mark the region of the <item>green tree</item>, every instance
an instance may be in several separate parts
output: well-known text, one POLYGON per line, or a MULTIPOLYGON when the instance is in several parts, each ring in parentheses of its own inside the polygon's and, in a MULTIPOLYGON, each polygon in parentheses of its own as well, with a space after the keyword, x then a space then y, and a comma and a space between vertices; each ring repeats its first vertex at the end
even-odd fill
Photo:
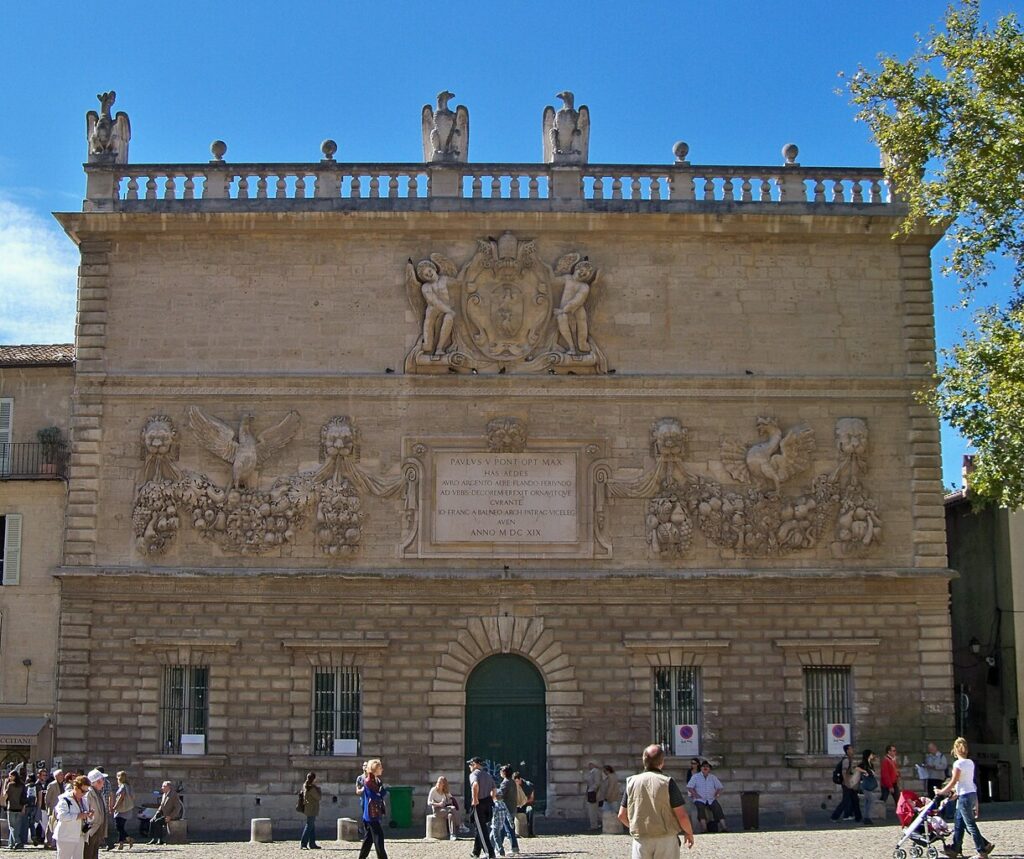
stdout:
POLYGON ((883 154, 887 177, 909 209, 900 229, 907 234, 922 220, 947 224, 951 249, 942 271, 960 279, 962 306, 966 306, 975 287, 985 285, 999 256, 1010 262, 1013 297, 1008 310, 992 306, 975 316, 977 330, 956 347, 941 354, 944 360, 929 398, 939 415, 959 431, 977 450, 971 484, 976 497, 1010 507, 1024 506, 1024 241, 1024 34, 1012 13, 1000 18, 992 28, 981 23, 979 0, 965 0, 947 10, 944 31, 932 30, 908 61, 881 56, 879 71, 861 68, 848 80, 849 93, 883 154))

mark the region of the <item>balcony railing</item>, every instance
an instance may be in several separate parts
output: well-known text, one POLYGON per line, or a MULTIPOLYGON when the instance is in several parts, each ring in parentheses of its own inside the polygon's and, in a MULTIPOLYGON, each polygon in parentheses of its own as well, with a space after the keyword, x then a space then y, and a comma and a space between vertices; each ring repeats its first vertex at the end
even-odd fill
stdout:
POLYGON ((316 163, 269 163, 129 164, 91 163, 85 166, 88 182, 84 211, 249 211, 312 208, 423 210, 434 208, 524 210, 552 208, 587 211, 663 211, 790 204, 816 205, 856 212, 897 203, 880 168, 805 167, 795 164, 764 166, 695 165, 684 162, 666 165, 587 164, 576 166, 499 163, 436 164, 384 163, 345 164, 327 160, 316 163))
POLYGON ((68 445, 64 443, 57 444, 27 443, 0 443, 0 480, 67 479, 69 455, 68 445))

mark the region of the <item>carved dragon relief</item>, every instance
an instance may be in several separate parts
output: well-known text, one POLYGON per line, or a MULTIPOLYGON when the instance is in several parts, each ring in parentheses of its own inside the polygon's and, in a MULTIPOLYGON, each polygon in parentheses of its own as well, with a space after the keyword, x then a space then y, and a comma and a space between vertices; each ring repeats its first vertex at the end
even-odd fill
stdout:
MULTIPOLYGON (((645 524, 647 540, 653 554, 668 559, 683 557, 690 547, 696 526, 710 544, 748 556, 773 556, 816 547, 833 522, 833 552, 839 556, 859 555, 881 540, 881 525, 876 502, 863 484, 868 442, 867 422, 858 418, 843 418, 836 422, 837 466, 831 473, 817 475, 809 487, 794 495, 783 494, 782 485, 809 468, 816 445, 812 428, 802 423, 783 434, 776 419, 763 417, 756 421, 761 440, 748 446, 731 441, 722 442, 722 469, 741 486, 728 486, 710 476, 694 474, 683 465, 686 431, 675 418, 661 418, 652 426, 652 452, 656 466, 637 478, 616 478, 606 465, 601 476, 606 498, 647 498, 645 524)), ((602 526, 605 518, 604 504, 599 502, 596 513, 602 526)))
POLYGON ((565 254, 551 268, 538 257, 536 244, 506 232, 496 239, 478 240, 475 254, 461 267, 439 252, 417 262, 410 259, 406 266, 405 287, 412 309, 421 323, 420 335, 405 361, 406 373, 493 372, 601 374, 607 372, 607 360, 590 334, 589 318, 595 298, 594 286, 599 271, 589 259, 577 252, 565 254))
POLYGON ((301 421, 294 411, 260 434, 253 434, 251 415, 243 415, 237 434, 224 422, 192 406, 188 410, 189 426, 200 444, 231 465, 231 479, 223 487, 203 473, 181 469, 177 464, 177 433, 173 421, 165 415, 152 416, 142 428, 143 482, 137 492, 133 513, 133 528, 138 551, 151 556, 163 554, 176 536, 182 515, 190 519, 193 529, 228 552, 254 555, 288 544, 313 513, 316 548, 328 556, 352 554, 359 548, 363 515, 361 493, 390 498, 402 491, 403 475, 377 475, 359 462, 358 431, 348 417, 333 417, 320 430, 320 467, 275 479, 268 490, 259 488, 258 468, 294 439, 301 421))

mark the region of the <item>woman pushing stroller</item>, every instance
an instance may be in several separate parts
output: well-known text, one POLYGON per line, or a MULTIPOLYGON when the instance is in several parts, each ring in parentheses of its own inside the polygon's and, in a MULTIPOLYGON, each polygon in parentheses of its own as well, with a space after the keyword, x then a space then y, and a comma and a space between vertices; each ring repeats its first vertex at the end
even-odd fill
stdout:
POLYGON ((965 830, 971 833, 978 856, 983 859, 991 853, 995 846, 981 835, 975 819, 977 796, 977 789, 975 783, 975 764, 969 759, 967 741, 962 737, 958 737, 953 744, 952 753, 956 757, 949 780, 941 788, 935 789, 936 796, 948 796, 955 793, 957 798, 953 840, 952 845, 944 849, 948 857, 957 857, 961 855, 965 830))

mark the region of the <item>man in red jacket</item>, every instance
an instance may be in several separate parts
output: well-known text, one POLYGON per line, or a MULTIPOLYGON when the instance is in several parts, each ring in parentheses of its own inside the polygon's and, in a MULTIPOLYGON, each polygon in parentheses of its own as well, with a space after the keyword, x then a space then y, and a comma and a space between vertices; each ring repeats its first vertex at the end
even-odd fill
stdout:
POLYGON ((881 774, 881 801, 883 805, 891 792, 894 800, 894 805, 898 805, 901 791, 899 785, 900 773, 896 755, 897 751, 895 745, 891 744, 886 747, 885 756, 882 761, 881 774))

